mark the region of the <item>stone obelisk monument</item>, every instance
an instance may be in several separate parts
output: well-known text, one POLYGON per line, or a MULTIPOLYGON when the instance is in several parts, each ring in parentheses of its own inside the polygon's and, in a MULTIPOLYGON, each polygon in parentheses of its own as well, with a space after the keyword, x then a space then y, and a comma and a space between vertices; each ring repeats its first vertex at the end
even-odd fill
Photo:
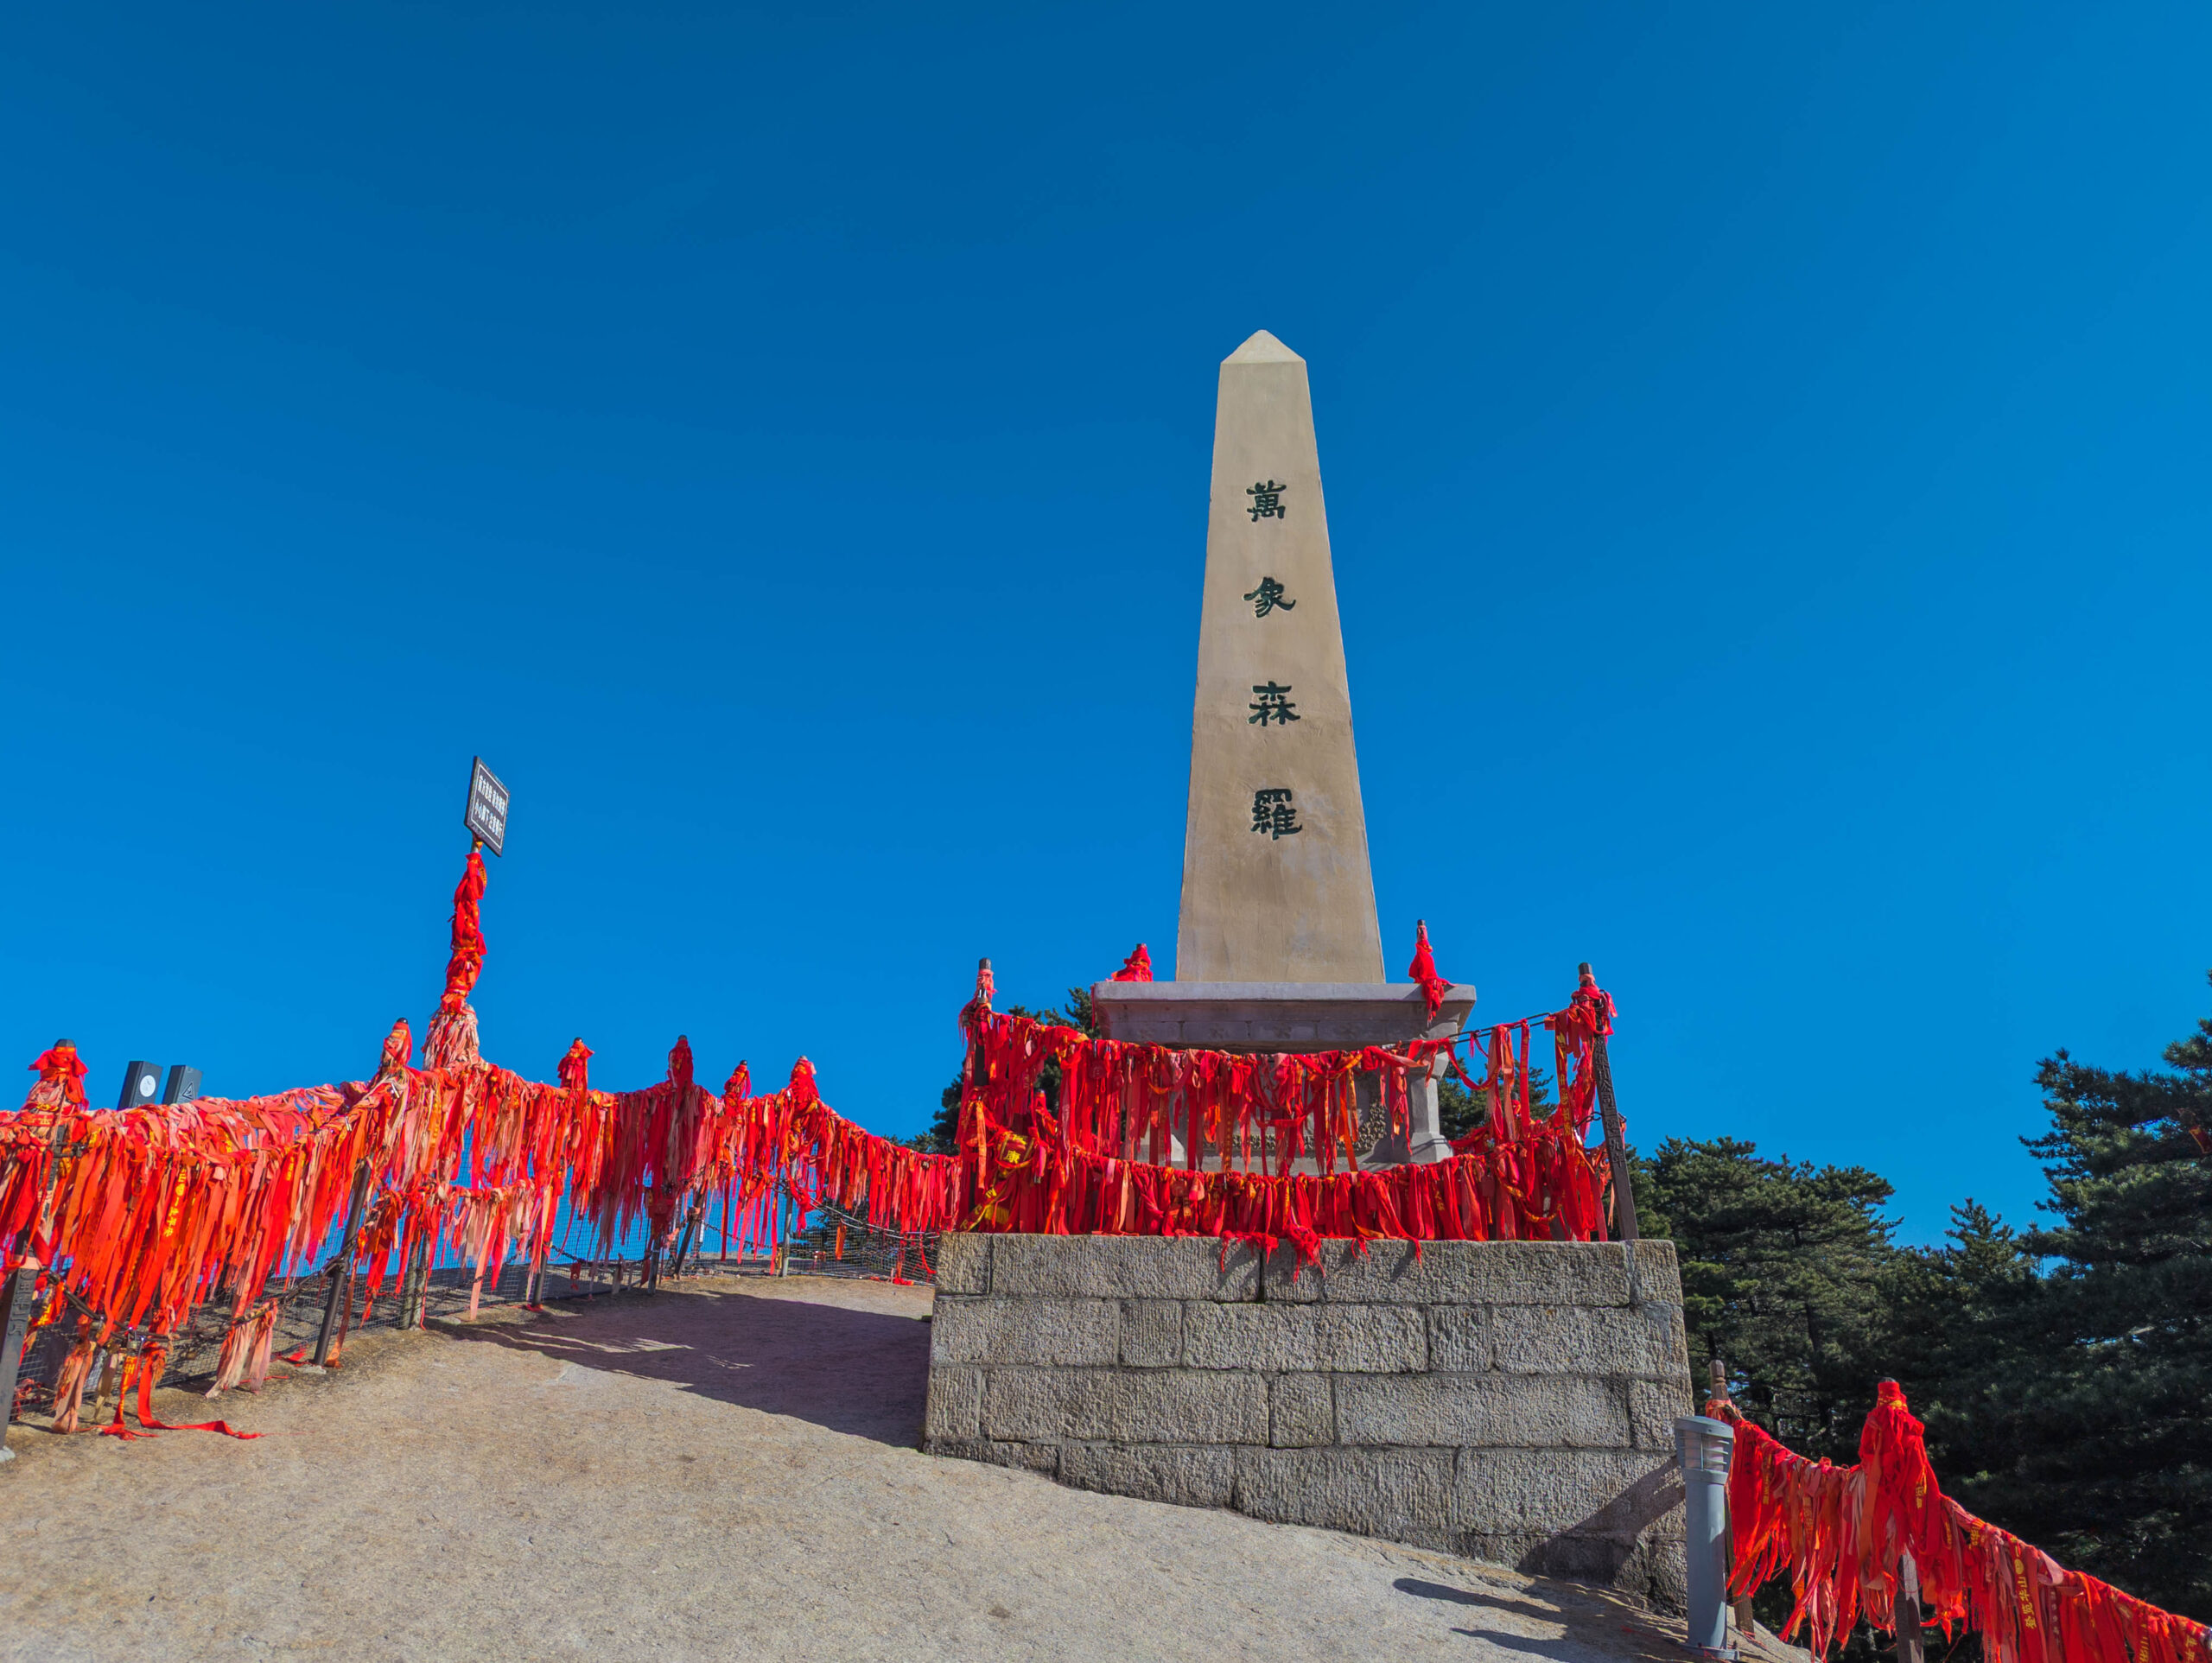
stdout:
POLYGON ((1182 982, 1382 983, 1384 973, 1316 439, 1305 361, 1263 330, 1243 343, 1220 367, 1199 644, 1176 978, 1182 982))
MULTIPOLYGON (((1401 1044, 1456 1032, 1475 1003, 1471 986, 1453 987, 1433 1017, 1413 983, 1386 981, 1351 720, 1351 703, 1306 362, 1263 330, 1221 364, 1200 629, 1176 979, 1171 982, 1097 982, 1091 993, 1109 1037, 1163 1045, 1252 1050, 1313 1050, 1401 1044)), ((1369 1163, 1437 1159, 1449 1150, 1438 1133, 1433 1075, 1414 1089, 1411 1135, 1376 1140, 1369 1163)), ((1362 1103, 1375 1103, 1373 1078, 1362 1076, 1362 1103)))

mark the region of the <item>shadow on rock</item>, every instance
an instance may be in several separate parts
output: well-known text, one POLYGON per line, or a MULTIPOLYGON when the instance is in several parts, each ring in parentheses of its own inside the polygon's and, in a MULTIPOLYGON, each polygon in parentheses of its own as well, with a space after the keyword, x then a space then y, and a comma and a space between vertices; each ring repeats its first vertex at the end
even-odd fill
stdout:
POLYGON ((588 1303, 563 1301, 520 1324, 448 1327, 454 1338, 542 1354, 570 1365, 555 1381, 588 1388, 596 1375, 627 1376, 671 1384, 699 1396, 899 1446, 913 1447, 920 1439, 926 1393, 931 1326, 913 1316, 861 1310, 790 1297, 766 1298, 743 1292, 668 1288, 649 1297, 626 1293, 588 1303))
POLYGON ((1467 1590, 1414 1577, 1400 1577, 1391 1584, 1398 1591, 1418 1597, 1499 1609, 1549 1621, 1560 1619, 1557 1609, 1529 1601, 1467 1590))
POLYGON ((1495 1647, 1551 1660, 1555 1663, 1586 1663, 1591 1649, 1589 1641, 1580 1636, 1564 1635, 1556 1639, 1536 1639, 1498 1631, 1456 1628, 1451 1632, 1483 1641, 1495 1647))
POLYGON ((1400 1577, 1391 1584, 1397 1591, 1419 1597, 1491 1609, 1560 1624, 1567 1632, 1555 1638, 1525 1635, 1498 1628, 1453 1628, 1452 1632, 1507 1650, 1564 1663, 1588 1663, 1594 1637, 1602 1636, 1603 1650, 1617 1657, 1642 1660, 1642 1663, 1668 1663, 1679 1658, 1682 1648, 1669 1634, 1660 1630, 1640 1603, 1605 1587, 1554 1585, 1546 1592, 1559 1603, 1547 1605, 1536 1598, 1516 1598, 1508 1594, 1483 1592, 1414 1577, 1400 1577))

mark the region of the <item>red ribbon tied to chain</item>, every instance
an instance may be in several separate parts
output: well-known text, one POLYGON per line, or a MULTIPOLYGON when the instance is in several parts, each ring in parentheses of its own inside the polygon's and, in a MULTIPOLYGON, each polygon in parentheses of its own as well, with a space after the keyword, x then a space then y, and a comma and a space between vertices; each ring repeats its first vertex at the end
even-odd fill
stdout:
POLYGON ((1427 1003, 1428 1017, 1432 1023, 1437 1018, 1444 998, 1452 984, 1437 973, 1424 919, 1417 924, 1417 942, 1414 959, 1408 973, 1409 979, 1420 985, 1427 1003))

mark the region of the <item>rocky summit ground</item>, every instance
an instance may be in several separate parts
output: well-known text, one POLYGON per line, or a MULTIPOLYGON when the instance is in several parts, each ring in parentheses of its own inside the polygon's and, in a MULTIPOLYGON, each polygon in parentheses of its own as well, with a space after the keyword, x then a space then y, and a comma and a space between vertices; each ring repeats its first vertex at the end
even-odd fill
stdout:
POLYGON ((1067 1489, 1044 1477, 919 1454, 931 1292, 871 1282, 731 1277, 692 1279, 649 1298, 632 1293, 356 1340, 334 1374, 291 1376, 212 1405, 165 1391, 155 1406, 168 1420, 221 1416, 265 1436, 251 1443, 180 1431, 141 1442, 16 1425, 8 1438, 20 1458, 0 1467, 0 1534, 8 1568, 0 1608, 0 1656, 11 1660, 308 1657, 336 1659, 1251 1660, 1454 1659, 1477 1663, 1682 1659, 1679 1628, 1596 1591, 1355 1537, 1067 1489))

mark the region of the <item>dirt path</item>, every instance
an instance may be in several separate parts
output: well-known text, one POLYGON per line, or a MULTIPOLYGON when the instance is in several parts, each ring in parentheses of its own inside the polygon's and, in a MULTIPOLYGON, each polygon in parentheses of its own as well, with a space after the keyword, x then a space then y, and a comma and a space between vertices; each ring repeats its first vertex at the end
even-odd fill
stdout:
POLYGON ((164 1393, 163 1419, 225 1417, 267 1436, 249 1444, 188 1431, 140 1442, 14 1428, 18 1459, 0 1468, 0 1534, 6 1565, 0 1658, 153 1660, 304 1655, 338 1659, 989 1659, 1421 1660, 1681 1662, 1672 1628, 1597 1593, 1354 1537, 1062 1488, 1034 1476, 918 1454, 930 1291, 861 1282, 705 1278, 658 1295, 569 1303, 417 1335, 372 1334, 349 1348, 340 1374, 295 1377, 215 1406, 164 1393))

